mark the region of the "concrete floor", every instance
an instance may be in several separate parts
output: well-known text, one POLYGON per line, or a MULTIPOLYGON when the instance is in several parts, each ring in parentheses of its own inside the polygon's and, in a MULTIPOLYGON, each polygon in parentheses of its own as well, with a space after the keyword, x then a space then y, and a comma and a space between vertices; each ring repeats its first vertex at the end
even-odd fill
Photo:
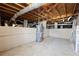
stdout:
POLYGON ((3 53, 2 52, 2 56, 72 56, 76 55, 73 48, 74 47, 72 43, 71 41, 70 43, 70 41, 66 39, 62 39, 51 37, 46 39, 45 39, 40 43, 33 42, 26 44, 25 44, 21 46, 19 46, 15 48, 10 50, 3 53))

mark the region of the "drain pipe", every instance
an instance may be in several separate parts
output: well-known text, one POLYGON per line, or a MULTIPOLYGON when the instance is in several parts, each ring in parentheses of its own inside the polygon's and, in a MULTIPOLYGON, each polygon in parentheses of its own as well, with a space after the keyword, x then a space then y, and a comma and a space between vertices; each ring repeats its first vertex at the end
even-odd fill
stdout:
POLYGON ((38 8, 46 3, 33 3, 31 4, 18 12, 11 18, 12 21, 16 21, 14 20, 19 16, 32 10, 38 8))

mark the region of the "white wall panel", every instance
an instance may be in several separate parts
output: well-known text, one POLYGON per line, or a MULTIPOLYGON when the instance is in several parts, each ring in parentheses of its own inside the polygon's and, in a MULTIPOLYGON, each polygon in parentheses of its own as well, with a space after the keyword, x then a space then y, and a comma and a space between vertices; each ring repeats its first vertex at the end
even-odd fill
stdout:
POLYGON ((34 41, 35 41, 36 35, 36 29, 32 28, 28 28, 14 27, 0 27, 0 51, 6 50, 17 46, 23 44, 28 43, 34 41))
MULTIPOLYGON (((20 45, 27 43, 26 44, 30 42, 35 41, 36 37, 36 29, 34 28, 30 28, 16 27, 0 27, 0 51, 6 50, 17 46, 20 45)), ((45 33, 48 37, 53 36, 51 37, 62 38, 67 39, 71 39, 72 35, 72 29, 47 29, 46 33, 45 33)), ((44 41, 46 39, 45 37, 44 41)))
POLYGON ((49 36, 60 38, 69 39, 73 39, 71 38, 72 36, 72 29, 49 29, 49 36))

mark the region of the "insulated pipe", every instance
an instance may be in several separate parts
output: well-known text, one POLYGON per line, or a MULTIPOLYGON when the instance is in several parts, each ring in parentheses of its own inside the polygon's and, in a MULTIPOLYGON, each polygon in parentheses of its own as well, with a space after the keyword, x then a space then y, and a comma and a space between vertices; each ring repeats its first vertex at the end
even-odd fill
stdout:
POLYGON ((43 3, 33 3, 31 4, 18 12, 10 19, 14 21, 15 21, 15 19, 19 16, 32 10, 38 8, 43 5, 45 4, 43 3))
POLYGON ((68 19, 68 22, 72 17, 71 15, 68 19))

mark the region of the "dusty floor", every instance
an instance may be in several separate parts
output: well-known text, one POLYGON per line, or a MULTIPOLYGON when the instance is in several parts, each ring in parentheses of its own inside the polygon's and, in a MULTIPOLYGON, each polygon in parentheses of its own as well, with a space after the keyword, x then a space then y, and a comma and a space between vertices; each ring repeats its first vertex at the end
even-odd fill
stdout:
POLYGON ((44 40, 40 43, 33 42, 26 44, 23 45, 16 48, 10 50, 3 53, 1 54, 4 56, 8 56, 6 55, 12 56, 16 55, 17 56, 69 56, 76 55, 74 51, 72 42, 70 42, 70 41, 66 39, 62 39, 50 37, 51 38, 48 38, 44 40))

